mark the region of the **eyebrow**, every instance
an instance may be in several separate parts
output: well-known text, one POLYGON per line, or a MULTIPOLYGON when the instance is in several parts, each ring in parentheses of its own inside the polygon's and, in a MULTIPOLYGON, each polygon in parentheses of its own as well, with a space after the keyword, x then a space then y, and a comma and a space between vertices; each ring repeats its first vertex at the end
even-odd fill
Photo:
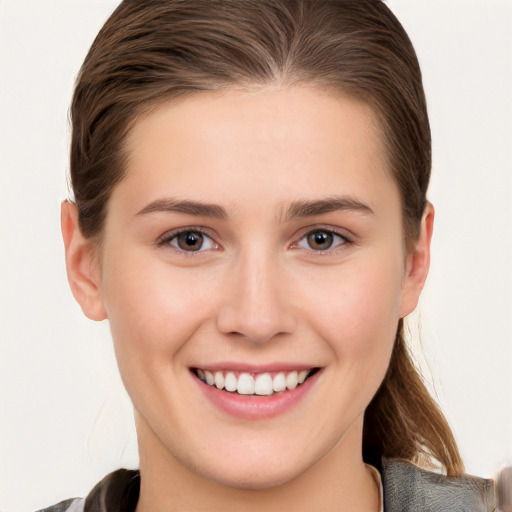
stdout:
MULTIPOLYGON (((350 196, 331 196, 316 200, 310 200, 302 199, 293 201, 286 211, 284 217, 285 221, 297 218, 310 217, 329 213, 337 211, 360 211, 364 213, 374 214, 373 210, 366 204, 357 198, 350 196)), ((224 220, 228 218, 226 210, 219 205, 190 200, 181 200, 173 198, 166 198, 162 199, 158 199, 150 203, 137 213, 137 216, 155 212, 171 212, 182 213, 197 216, 209 217, 217 219, 224 220)))
POLYGON ((142 215, 155 212, 174 212, 187 214, 197 216, 209 217, 223 220, 227 218, 227 213, 223 207, 213 204, 189 200, 182 200, 170 198, 156 200, 150 203, 137 213, 137 215, 142 215))
POLYGON ((307 217, 325 214, 337 211, 360 211, 364 213, 373 214, 373 210, 366 204, 357 198, 350 196, 330 196, 319 200, 298 200, 293 202, 288 209, 285 215, 285 220, 290 220, 294 218, 298 218, 307 217))

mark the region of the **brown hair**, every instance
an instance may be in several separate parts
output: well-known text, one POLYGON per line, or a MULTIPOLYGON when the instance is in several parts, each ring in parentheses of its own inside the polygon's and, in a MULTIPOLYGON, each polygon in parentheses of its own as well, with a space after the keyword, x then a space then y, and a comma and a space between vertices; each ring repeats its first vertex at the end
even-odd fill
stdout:
MULTIPOLYGON (((280 84, 284 85, 307 84, 342 93, 362 100, 371 106, 377 115, 385 136, 390 167, 401 194, 405 240, 408 244, 417 237, 425 205, 431 165, 431 146, 430 131, 420 69, 412 44, 399 22, 381 0, 124 0, 101 29, 88 54, 78 77, 72 104, 71 180, 82 232, 91 239, 100 239, 111 193, 123 178, 126 163, 123 143, 130 128, 142 114, 171 99, 201 92, 280 84)), ((453 435, 439 408, 428 392, 407 350, 401 320, 390 364, 384 381, 366 411, 363 440, 363 453, 365 461, 379 464, 380 456, 397 457, 417 462, 438 460, 450 475, 462 473, 463 466, 453 435)))

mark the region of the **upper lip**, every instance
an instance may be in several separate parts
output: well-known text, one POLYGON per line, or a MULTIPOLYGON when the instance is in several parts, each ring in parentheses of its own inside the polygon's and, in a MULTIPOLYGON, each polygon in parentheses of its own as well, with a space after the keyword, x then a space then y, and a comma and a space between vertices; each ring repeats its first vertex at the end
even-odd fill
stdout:
POLYGON ((299 363, 278 363, 260 364, 256 365, 252 364, 235 362, 225 362, 221 363, 207 363, 203 365, 199 364, 190 367, 196 369, 208 370, 213 372, 218 371, 226 371, 252 373, 279 372, 280 371, 288 372, 295 371, 310 370, 315 368, 319 368, 319 365, 299 363))

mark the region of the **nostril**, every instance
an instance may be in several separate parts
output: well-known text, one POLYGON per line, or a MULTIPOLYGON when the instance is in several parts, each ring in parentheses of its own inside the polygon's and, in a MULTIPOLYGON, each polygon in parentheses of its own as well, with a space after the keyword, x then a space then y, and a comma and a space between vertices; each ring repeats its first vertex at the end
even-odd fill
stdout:
POLYGON ((261 344, 266 343, 283 334, 290 334, 294 331, 296 323, 291 312, 283 307, 276 307, 272 312, 264 311, 252 310, 248 307, 241 306, 237 308, 233 306, 225 306, 219 313, 217 319, 217 328, 221 333, 233 336, 237 335, 246 340, 256 344, 261 344))
POLYGON ((240 259, 237 267, 231 269, 230 278, 225 281, 225 287, 220 298, 220 306, 216 320, 219 332, 231 335, 238 335, 247 341, 258 344, 265 343, 273 339, 276 335, 293 332, 296 324, 291 306, 290 296, 283 287, 278 274, 277 263, 260 251, 252 251, 240 259))

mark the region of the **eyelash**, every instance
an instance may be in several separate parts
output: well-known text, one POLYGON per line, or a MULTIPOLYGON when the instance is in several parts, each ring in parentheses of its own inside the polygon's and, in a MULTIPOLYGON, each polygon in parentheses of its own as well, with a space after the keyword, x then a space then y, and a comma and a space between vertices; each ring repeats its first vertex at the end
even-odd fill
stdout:
POLYGON ((188 256, 194 256, 205 251, 203 248, 204 241, 206 238, 211 243, 211 247, 209 247, 205 250, 216 249, 220 247, 215 241, 212 236, 205 231, 204 228, 196 227, 190 227, 174 230, 163 235, 157 240, 157 247, 164 247, 169 246, 178 253, 188 256), (177 244, 178 237, 185 234, 193 234, 201 236, 203 240, 203 243, 198 250, 187 250, 180 248, 177 244), (172 244, 176 239, 176 245, 172 244))
POLYGON ((330 254, 343 249, 347 245, 348 245, 354 242, 344 234, 343 234, 331 228, 321 227, 316 227, 309 230, 300 237, 299 241, 293 244, 291 248, 303 249, 319 254, 330 254), (303 241, 309 242, 307 238, 316 234, 325 234, 332 237, 332 243, 325 249, 315 249, 310 246, 308 248, 300 246, 303 241), (335 242, 337 238, 339 242, 335 242))
MULTIPOLYGON (((196 256, 206 251, 219 249, 220 245, 216 243, 213 237, 201 227, 187 227, 169 232, 161 236, 157 241, 157 247, 170 247, 178 253, 188 256, 196 256), (203 244, 196 250, 187 250, 178 246, 178 237, 185 234, 192 234, 199 235, 203 240, 203 244), (203 247, 206 238, 212 246, 205 248, 203 247)), ((310 229, 301 236, 298 241, 293 243, 289 248, 296 249, 301 249, 318 254, 328 254, 341 250, 346 246, 354 242, 344 234, 342 234, 331 228, 315 227, 316 228, 310 229), (317 249, 300 246, 303 241, 307 243, 307 238, 316 234, 325 234, 333 237, 333 241, 329 247, 325 249, 317 249), (334 249, 331 245, 335 245, 334 249), (336 243, 336 238, 339 239, 336 243)))

